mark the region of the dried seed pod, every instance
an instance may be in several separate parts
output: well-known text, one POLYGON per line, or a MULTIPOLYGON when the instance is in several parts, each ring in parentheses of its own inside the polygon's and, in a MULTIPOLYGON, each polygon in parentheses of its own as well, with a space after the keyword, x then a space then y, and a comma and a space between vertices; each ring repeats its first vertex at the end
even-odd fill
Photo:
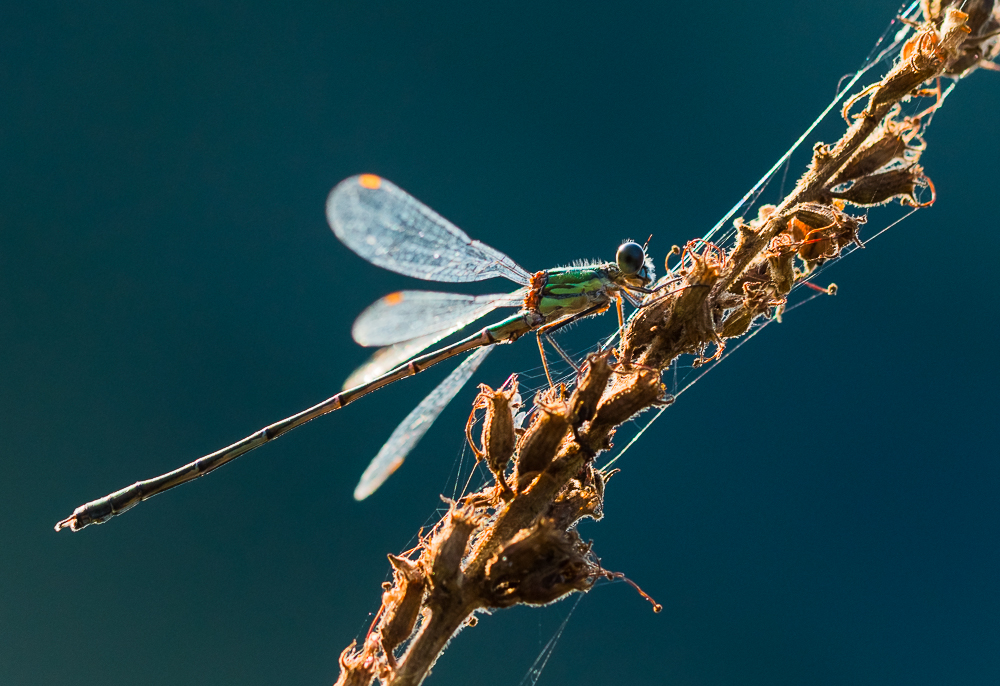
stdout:
POLYGON ((814 202, 805 202, 792 207, 791 214, 807 226, 813 228, 828 229, 835 226, 842 231, 852 231, 856 234, 859 227, 859 220, 838 208, 843 204, 836 206, 814 202))
POLYGON ((516 479, 518 492, 523 491, 539 473, 543 471, 551 462, 559 445, 569 430, 570 424, 566 404, 555 397, 554 388, 549 391, 538 395, 535 402, 538 410, 532 423, 520 440, 516 462, 516 479))
POLYGON ((603 482, 591 465, 586 465, 585 470, 585 476, 583 480, 571 480, 567 486, 559 492, 548 511, 548 516, 556 527, 565 530, 569 529, 582 518, 589 517, 599 521, 603 515, 603 482))
POLYGON ((996 31, 998 21, 996 15, 996 0, 946 0, 943 5, 958 5, 968 16, 967 24, 970 30, 970 34, 963 45, 980 40, 982 36, 996 31))
POLYGON ((730 311, 723 323, 719 335, 723 338, 731 338, 741 336, 748 331, 753 319, 759 314, 746 307, 741 307, 734 310, 730 311))
POLYGON ((923 4, 925 21, 940 27, 944 18, 943 10, 948 6, 957 5, 968 15, 969 34, 961 44, 958 57, 947 68, 943 73, 950 76, 962 75, 978 66, 981 62, 991 60, 1000 48, 1000 42, 996 41, 996 33, 1000 27, 995 7, 995 0, 964 0, 960 2, 953 0, 937 0, 923 4))
POLYGON ((479 386, 480 390, 466 426, 466 435, 470 446, 477 459, 485 459, 490 470, 506 496, 512 496, 505 475, 506 467, 514 451, 516 437, 513 419, 514 413, 519 405, 519 396, 517 392, 517 381, 515 377, 509 389, 494 390, 485 384, 479 386), (471 434, 472 427, 478 409, 486 409, 481 432, 480 447, 476 446, 471 434))
POLYGON ((607 351, 589 356, 586 367, 568 403, 572 413, 575 417, 575 423, 586 421, 592 417, 598 401, 606 388, 609 379, 612 373, 612 369, 608 361, 612 351, 607 351))
POLYGON ((422 568, 418 563, 402 557, 389 554, 388 558, 394 569, 394 584, 384 592, 382 601, 383 615, 379 625, 379 633, 383 651, 390 666, 394 667, 393 650, 409 637, 412 633, 421 608, 426 585, 426 581, 422 568))
POLYGON ((894 102, 914 92, 926 81, 938 75, 959 57, 959 48, 971 31, 967 25, 968 15, 954 8, 947 8, 939 30, 929 23, 904 45, 900 61, 894 66, 878 84, 864 91, 844 104, 844 113, 860 97, 870 92, 870 99, 863 116, 874 117, 879 106, 894 102))
POLYGON ((372 683, 376 675, 377 664, 374 656, 365 649, 357 650, 357 641, 355 640, 340 654, 339 661, 341 672, 335 686, 360 686, 372 683))
POLYGON ((788 234, 781 234, 772 240, 772 247, 767 256, 769 274, 777 292, 782 295, 787 295, 794 284, 794 258, 795 252, 792 248, 792 242, 788 234))
POLYGON ((798 255, 809 268, 818 263, 838 255, 843 247, 852 242, 863 248, 858 236, 860 225, 864 220, 856 218, 831 205, 810 202, 800 204, 792 209, 793 217, 789 220, 786 230, 798 247, 798 255))
POLYGON ((758 283, 764 281, 769 280, 768 268, 768 264, 765 258, 761 257, 752 262, 743 272, 737 280, 735 280, 728 290, 728 292, 742 296, 745 292, 745 286, 749 283, 758 283))
POLYGON ((899 108, 894 108, 874 134, 868 143, 861 147, 829 184, 831 188, 842 183, 872 174, 896 160, 903 160, 909 162, 916 162, 925 145, 919 136, 920 122, 919 118, 904 118, 901 122, 893 119, 899 108), (915 145, 910 144, 915 138, 919 142, 915 145))
POLYGON ((843 191, 832 193, 833 197, 845 200, 859 206, 871 206, 883 204, 898 198, 902 204, 914 207, 924 207, 934 203, 933 185, 918 164, 905 168, 895 169, 867 176, 854 181, 850 187, 843 191), (930 187, 932 191, 932 200, 921 204, 915 197, 916 187, 930 187))
POLYGON ((595 491, 598 497, 603 500, 606 484, 611 475, 618 472, 617 468, 607 475, 602 471, 598 470, 591 470, 593 474, 594 480, 595 491))
POLYGON ((624 378, 617 383, 617 388, 606 395, 599 405, 591 426, 617 426, 640 411, 664 400, 665 389, 660 380, 659 372, 649 368, 637 367, 627 372, 620 371, 624 378))
POLYGON ((449 587, 457 583, 461 573, 461 564, 466 554, 469 539, 480 523, 473 507, 458 507, 452 502, 442 526, 436 533, 426 548, 430 569, 429 580, 434 588, 449 587))
POLYGON ((517 604, 544 605, 552 602, 571 592, 589 590, 600 573, 600 567, 596 565, 589 548, 574 530, 562 531, 548 519, 543 519, 528 530, 523 530, 488 562, 486 568, 486 583, 488 590, 490 607, 507 607, 517 604))

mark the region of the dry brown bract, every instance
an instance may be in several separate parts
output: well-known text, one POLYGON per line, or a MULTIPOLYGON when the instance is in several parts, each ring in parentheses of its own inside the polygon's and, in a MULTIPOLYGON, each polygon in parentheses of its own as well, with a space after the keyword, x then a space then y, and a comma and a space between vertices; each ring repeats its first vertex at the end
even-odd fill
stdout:
POLYGON ((376 678, 394 686, 421 684, 448 641, 480 612, 519 604, 542 605, 591 587, 598 578, 611 576, 575 530, 581 518, 601 519, 606 475, 593 467, 595 455, 609 448, 618 425, 655 405, 670 401, 660 380, 661 370, 682 354, 697 355, 696 364, 717 357, 728 339, 746 334, 755 319, 779 312, 793 286, 808 278, 817 265, 836 257, 850 244, 861 246, 859 231, 865 218, 848 213, 848 208, 897 201, 917 208, 933 202, 933 187, 918 163, 923 147, 921 117, 899 118, 901 100, 930 94, 923 87, 943 75, 967 73, 996 54, 997 13, 992 2, 973 2, 968 15, 944 4, 926 2, 926 21, 904 48, 901 58, 881 81, 864 90, 869 102, 836 145, 815 145, 812 162, 791 193, 778 206, 764 206, 752 221, 737 220, 738 242, 729 252, 699 239, 687 244, 670 276, 679 282, 665 295, 656 294, 628 323, 619 351, 590 356, 571 392, 561 387, 538 394, 528 428, 516 431, 513 420, 516 381, 505 391, 482 386, 466 431, 476 457, 485 460, 496 482, 449 505, 446 514, 409 555, 390 557, 394 581, 384 589, 381 611, 360 648, 354 643, 342 653, 340 684, 369 684, 376 678), (477 411, 485 414, 478 443, 471 434, 477 411), (917 188, 930 187, 931 201, 920 203, 917 188), (394 654, 409 640, 400 658, 394 654))

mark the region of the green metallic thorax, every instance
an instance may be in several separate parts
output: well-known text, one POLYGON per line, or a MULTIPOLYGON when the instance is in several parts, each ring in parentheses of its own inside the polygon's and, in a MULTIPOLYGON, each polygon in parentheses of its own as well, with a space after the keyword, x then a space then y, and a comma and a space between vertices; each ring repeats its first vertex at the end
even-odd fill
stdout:
POLYGON ((541 289, 537 310, 549 321, 580 312, 597 305, 608 305, 612 300, 611 293, 619 289, 615 280, 619 270, 614 265, 607 264, 598 266, 557 268, 546 271, 546 281, 541 289))
POLYGON ((607 263, 599 265, 557 268, 534 274, 523 306, 520 312, 487 328, 490 338, 498 342, 512 341, 539 327, 586 311, 596 306, 602 310, 614 302, 614 294, 622 289, 626 279, 616 264, 607 263))

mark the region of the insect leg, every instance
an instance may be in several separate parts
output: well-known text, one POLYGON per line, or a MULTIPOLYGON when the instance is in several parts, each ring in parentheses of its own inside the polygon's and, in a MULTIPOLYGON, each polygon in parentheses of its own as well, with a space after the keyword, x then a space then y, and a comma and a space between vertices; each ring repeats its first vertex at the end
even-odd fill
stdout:
POLYGON ((543 365, 550 387, 554 387, 549 371, 542 341, 543 336, 560 355, 575 371, 579 372, 579 368, 555 341, 551 338, 551 334, 574 322, 587 317, 604 312, 610 306, 610 302, 596 305, 579 312, 539 327, 536 332, 543 365))

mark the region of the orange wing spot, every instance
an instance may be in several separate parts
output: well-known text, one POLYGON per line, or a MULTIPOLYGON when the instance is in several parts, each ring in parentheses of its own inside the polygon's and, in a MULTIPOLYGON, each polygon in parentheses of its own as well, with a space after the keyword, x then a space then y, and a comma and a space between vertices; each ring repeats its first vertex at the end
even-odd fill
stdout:
POLYGON ((382 185, 382 180, 379 176, 372 174, 362 174, 359 178, 359 182, 362 187, 372 190, 376 190, 382 185))
POLYGON ((397 292, 386 295, 383 300, 389 305, 396 305, 400 303, 404 300, 404 296, 403 292, 397 292))

